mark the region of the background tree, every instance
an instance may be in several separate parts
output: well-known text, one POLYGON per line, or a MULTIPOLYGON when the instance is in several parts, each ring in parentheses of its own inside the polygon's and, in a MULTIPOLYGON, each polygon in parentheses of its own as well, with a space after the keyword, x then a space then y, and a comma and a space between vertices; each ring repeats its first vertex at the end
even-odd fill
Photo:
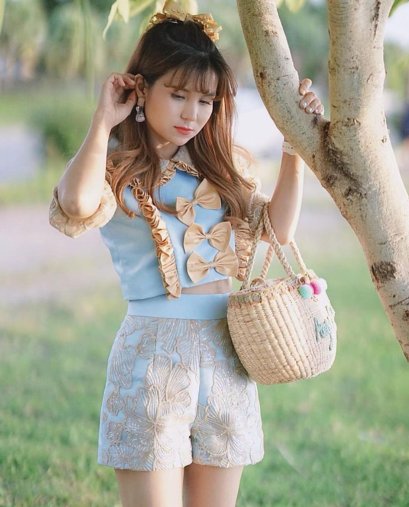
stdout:
MULTIPOLYGON (((41 0, 17 0, 9 3, 4 13, 4 24, 0 39, 0 63, 3 62, 3 74, 2 78, 3 84, 17 80, 24 80, 32 78, 41 55, 42 50, 46 36, 47 29, 46 16, 42 5, 41 0)), ((0 4, 0 21, 3 10, 3 6, 0 4)))
POLYGON ((399 172, 390 141, 383 108, 383 89, 385 73, 383 59, 384 27, 392 5, 392 0, 377 0, 364 2, 328 0, 329 35, 330 45, 328 69, 330 112, 330 120, 318 117, 311 119, 303 115, 297 105, 299 78, 293 62, 275 2, 267 0, 237 0, 242 26, 251 58, 256 83, 265 104, 278 127, 301 155, 329 193, 358 238, 365 254, 373 282, 405 355, 409 361, 409 214, 409 200, 399 172))

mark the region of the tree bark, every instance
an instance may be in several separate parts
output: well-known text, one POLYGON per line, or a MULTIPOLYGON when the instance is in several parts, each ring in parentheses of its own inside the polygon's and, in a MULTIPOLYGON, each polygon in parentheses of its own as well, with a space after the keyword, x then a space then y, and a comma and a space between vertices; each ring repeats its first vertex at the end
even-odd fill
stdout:
POLYGON ((393 0, 328 0, 328 17, 330 41, 329 68, 330 120, 315 116, 305 115, 298 106, 299 97, 298 92, 299 81, 274 0, 237 0, 241 23, 251 58, 256 84, 267 109, 281 132, 295 147, 329 193, 358 238, 364 251, 373 282, 407 360, 409 355, 409 198, 402 181, 390 141, 383 108, 383 92, 384 78, 383 47, 384 27, 393 0))

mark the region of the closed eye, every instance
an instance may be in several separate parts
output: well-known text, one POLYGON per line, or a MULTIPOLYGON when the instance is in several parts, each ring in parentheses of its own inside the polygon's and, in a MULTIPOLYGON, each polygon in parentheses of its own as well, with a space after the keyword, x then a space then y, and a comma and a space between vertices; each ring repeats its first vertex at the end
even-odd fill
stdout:
POLYGON ((181 95, 176 93, 172 93, 171 95, 173 98, 180 99, 184 99, 185 97, 181 95))

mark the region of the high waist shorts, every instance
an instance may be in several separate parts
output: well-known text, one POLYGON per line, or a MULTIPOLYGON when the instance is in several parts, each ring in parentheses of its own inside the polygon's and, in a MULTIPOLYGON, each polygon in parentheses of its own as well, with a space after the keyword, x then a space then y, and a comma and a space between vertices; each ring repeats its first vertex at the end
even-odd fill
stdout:
POLYGON ((263 436, 257 386, 248 376, 238 359, 231 342, 226 319, 201 320, 127 315, 116 335, 108 361, 107 378, 102 405, 99 438, 98 463, 116 468, 145 471, 162 470, 185 466, 194 463, 221 467, 230 467, 257 463, 263 459, 263 436))

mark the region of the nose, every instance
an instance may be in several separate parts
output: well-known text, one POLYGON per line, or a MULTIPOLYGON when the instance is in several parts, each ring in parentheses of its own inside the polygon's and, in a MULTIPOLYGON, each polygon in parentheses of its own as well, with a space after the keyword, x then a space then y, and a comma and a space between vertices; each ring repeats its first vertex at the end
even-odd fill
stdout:
POLYGON ((184 106, 181 112, 181 118, 186 121, 192 121, 196 120, 198 111, 198 105, 196 101, 190 100, 186 100, 184 104, 184 106))

